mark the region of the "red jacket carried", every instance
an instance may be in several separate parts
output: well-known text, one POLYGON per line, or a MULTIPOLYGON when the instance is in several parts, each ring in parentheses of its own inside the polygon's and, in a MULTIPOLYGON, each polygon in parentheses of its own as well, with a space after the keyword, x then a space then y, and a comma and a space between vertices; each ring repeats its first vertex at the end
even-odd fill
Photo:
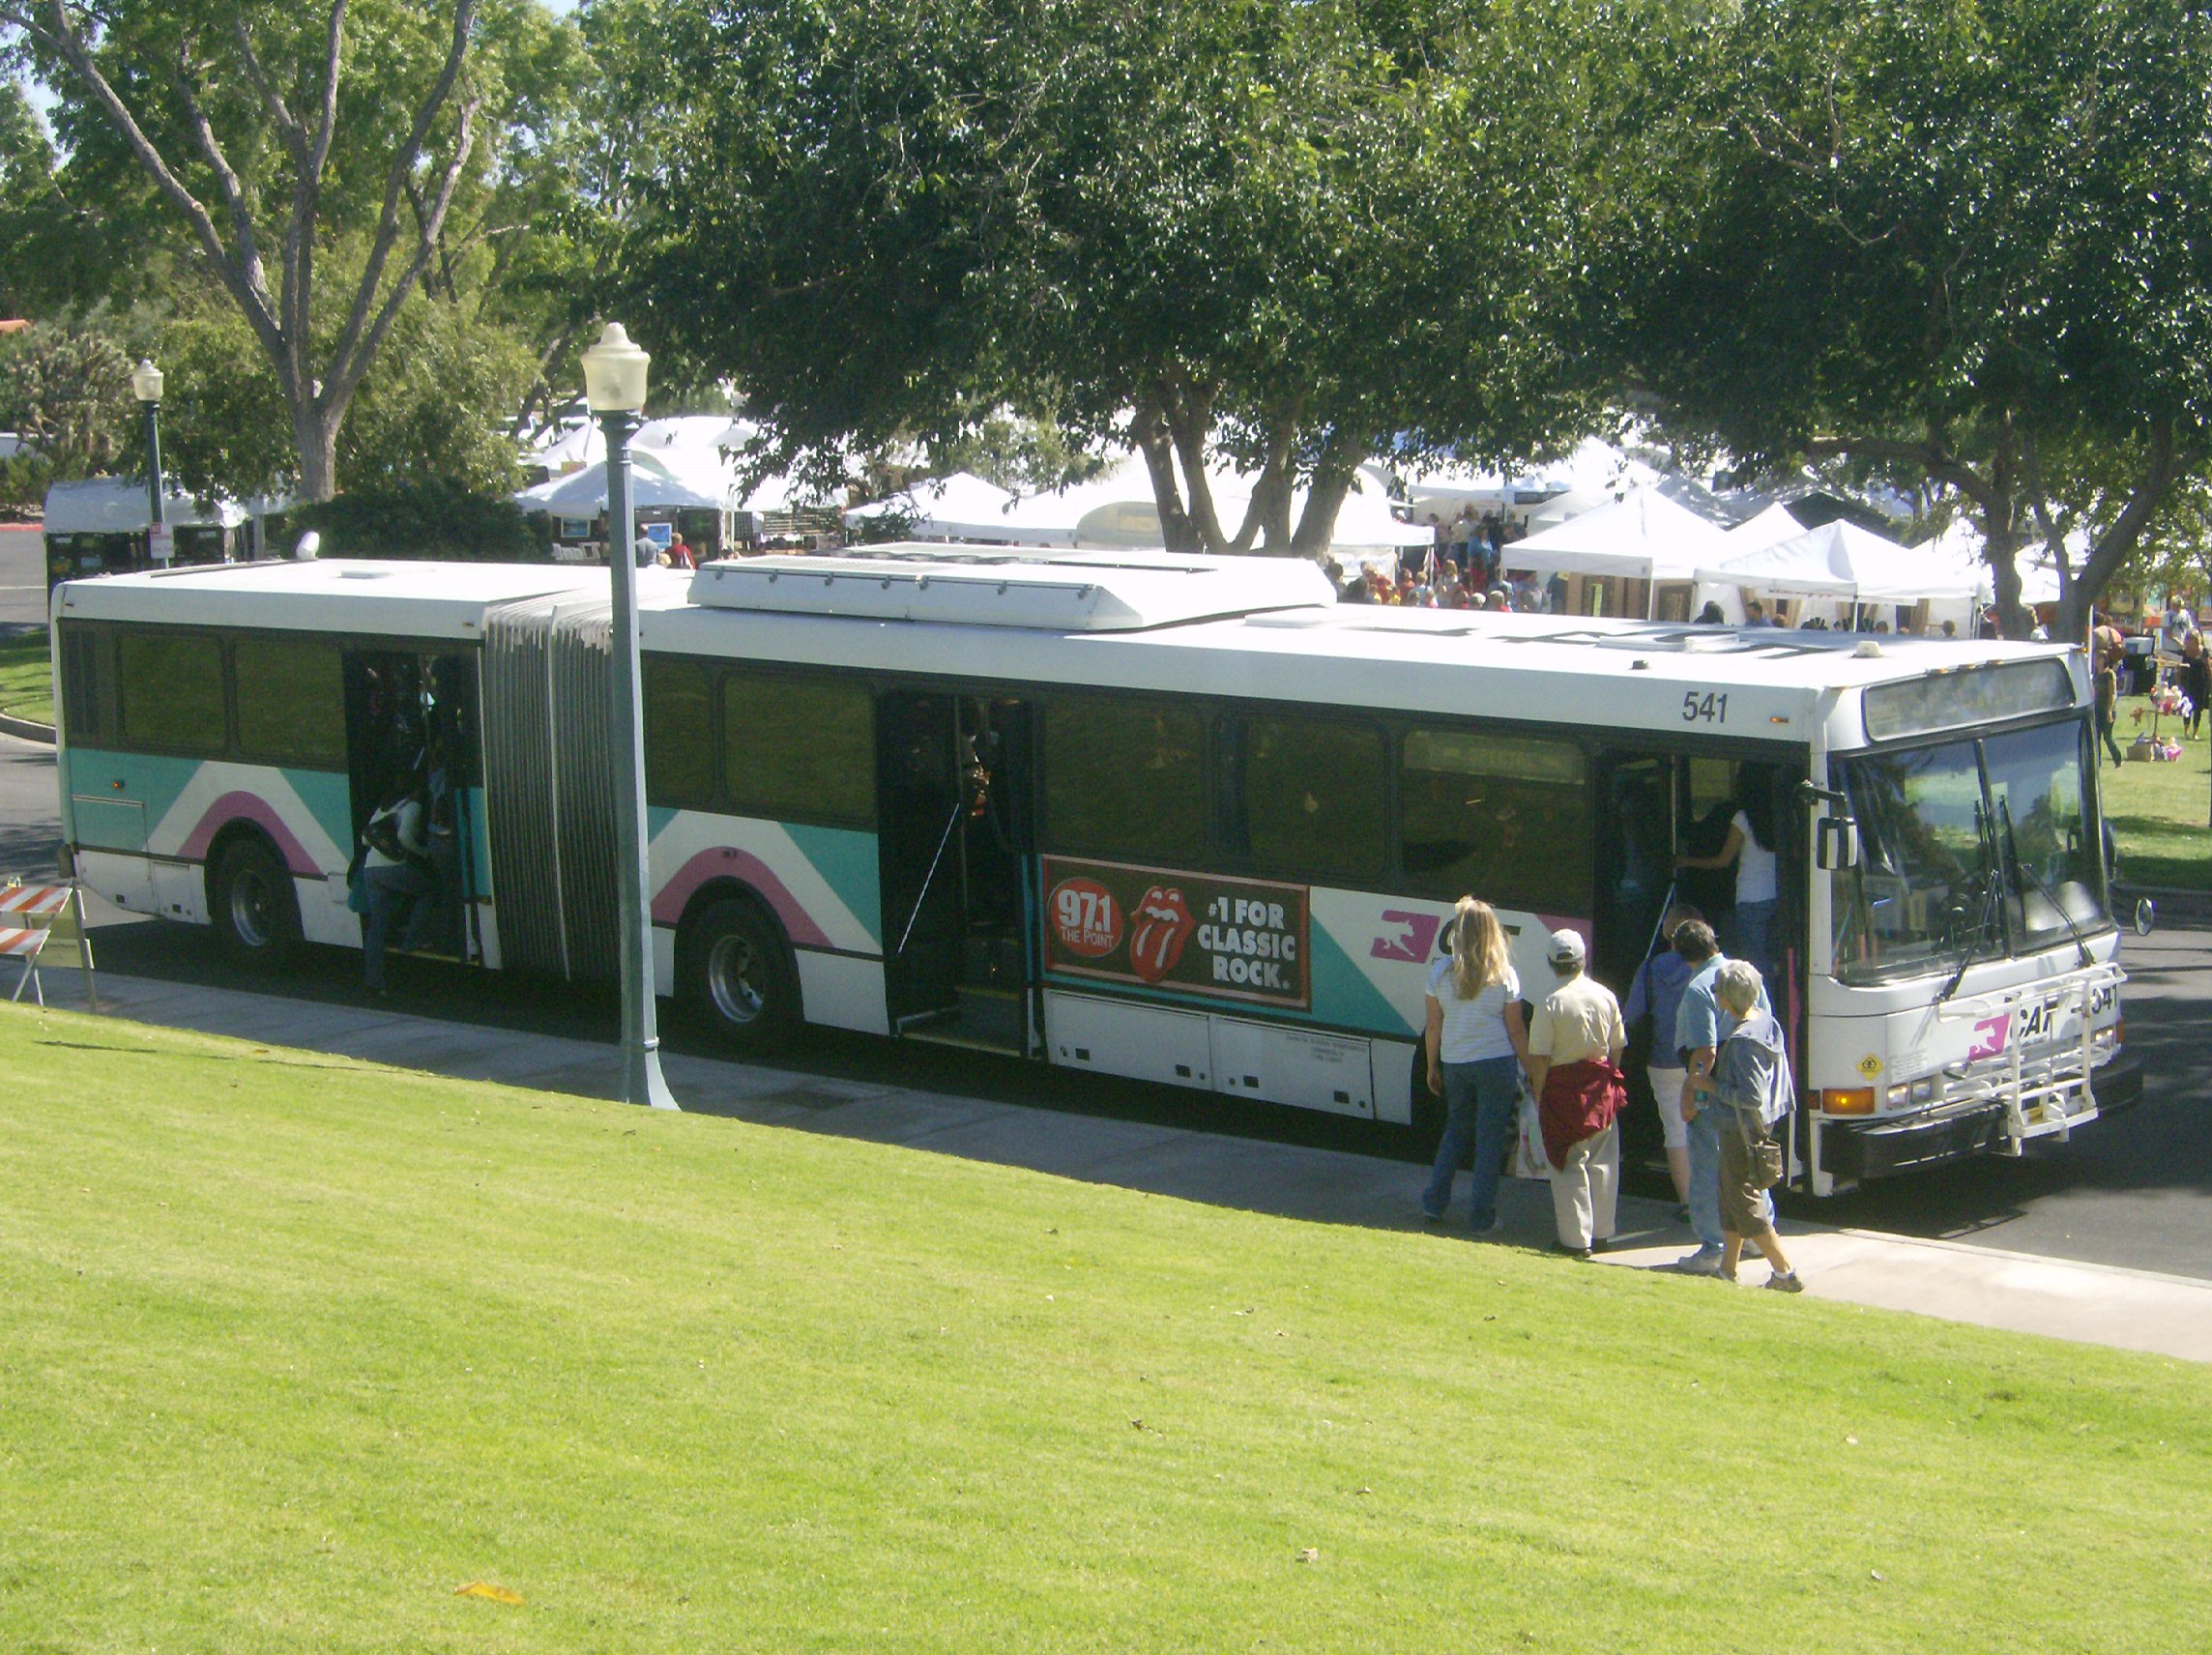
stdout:
POLYGON ((1547 1074, 1538 1111, 1546 1156, 1554 1168, 1564 1166, 1565 1153, 1575 1144, 1604 1132, 1626 1106, 1625 1075, 1618 1067, 1602 1058, 1591 1058, 1553 1066, 1547 1074))

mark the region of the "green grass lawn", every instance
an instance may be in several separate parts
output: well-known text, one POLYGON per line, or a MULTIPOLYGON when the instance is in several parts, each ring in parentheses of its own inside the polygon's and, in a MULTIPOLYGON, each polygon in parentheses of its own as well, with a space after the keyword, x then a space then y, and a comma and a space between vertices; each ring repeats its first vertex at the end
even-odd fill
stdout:
MULTIPOLYGON (((2101 753, 2104 807, 2113 828, 2122 881, 2144 886, 2212 890, 2212 745, 2207 740, 2208 718, 2195 741, 2183 740, 2183 756, 2178 762, 2129 762, 2115 768, 2101 753)), ((2145 698, 2122 697, 2118 705, 2115 739, 2126 751, 2136 733, 2154 728, 2147 709, 2139 723, 2133 711, 2147 708, 2145 698)), ((2156 723, 2162 734, 2181 737, 2181 721, 2168 715, 2156 723)))
POLYGON ((1477 1650, 2199 1650, 2212 1607, 2199 1516, 2212 1508, 2212 1370, 1418 1234, 1306 1225, 856 1142, 464 1084, 73 1015, 0 1007, 0 1647, 11 1651, 1477 1650), (477 1580, 520 1593, 519 1608, 454 1594, 477 1580))
POLYGON ((46 626, 41 625, 20 635, 0 640, 0 711, 47 724, 54 723, 53 694, 46 626))

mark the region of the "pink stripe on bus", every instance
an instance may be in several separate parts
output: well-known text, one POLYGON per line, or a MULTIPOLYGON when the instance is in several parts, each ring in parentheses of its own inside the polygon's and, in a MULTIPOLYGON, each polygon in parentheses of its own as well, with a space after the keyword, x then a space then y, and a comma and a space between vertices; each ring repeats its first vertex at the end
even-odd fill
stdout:
POLYGON ((828 948, 830 940, 770 867, 757 857, 736 848, 723 847, 695 853, 661 888, 653 901, 653 916, 656 924, 677 925, 688 902, 703 886, 717 878, 735 878, 752 886, 769 903, 795 945, 828 948))
POLYGON ((259 797, 243 791, 235 791, 222 795, 210 805, 182 847, 181 855, 189 859, 204 860, 209 844, 223 828, 240 819, 252 821, 266 830, 293 874, 316 878, 322 871, 270 804, 259 797))

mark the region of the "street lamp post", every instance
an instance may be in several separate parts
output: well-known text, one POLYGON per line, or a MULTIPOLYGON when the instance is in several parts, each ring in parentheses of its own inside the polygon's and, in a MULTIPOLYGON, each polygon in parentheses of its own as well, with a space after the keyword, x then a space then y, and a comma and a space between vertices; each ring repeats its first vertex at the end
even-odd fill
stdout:
POLYGON ((150 508, 149 553, 155 562, 165 565, 171 561, 174 551, 166 531, 163 479, 160 447, 159 414, 164 375, 149 359, 142 359, 131 375, 131 390, 145 411, 148 483, 150 508))
POLYGON ((621 324, 608 323, 597 342, 581 354, 587 399, 601 424, 606 450, 608 558, 612 589, 611 733, 614 748, 620 905, 624 1089, 627 1101, 661 1109, 677 1109, 660 1068, 656 1024, 640 682, 641 674, 629 445, 639 427, 647 385, 649 355, 630 341, 621 324))

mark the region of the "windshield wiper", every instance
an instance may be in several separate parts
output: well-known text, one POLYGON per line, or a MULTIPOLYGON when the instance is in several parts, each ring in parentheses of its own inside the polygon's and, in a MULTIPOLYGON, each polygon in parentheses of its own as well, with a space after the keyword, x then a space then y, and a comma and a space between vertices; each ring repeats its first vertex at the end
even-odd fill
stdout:
POLYGON ((2014 827, 2009 808, 2009 798, 1998 798, 1997 807, 2004 836, 2004 851, 2013 874, 2046 899, 2066 925, 2079 951, 2081 965, 2086 967, 2094 964, 2094 957, 2084 937, 2068 909, 2050 886, 2030 875, 2020 857, 2014 827))
MULTIPOLYGON (((1976 957, 1980 945, 1991 930, 1992 908, 2001 897, 2002 884, 1993 824, 1985 807, 1978 803, 1975 808, 1977 832, 1983 854, 1979 877, 1980 911, 1976 918, 1974 931, 1968 936, 1957 969, 1936 999, 1936 1004, 1943 1004, 1956 993, 1976 957)), ((1963 904, 1950 909, 1948 916, 1954 931, 1965 921, 1965 912, 1963 904)))

